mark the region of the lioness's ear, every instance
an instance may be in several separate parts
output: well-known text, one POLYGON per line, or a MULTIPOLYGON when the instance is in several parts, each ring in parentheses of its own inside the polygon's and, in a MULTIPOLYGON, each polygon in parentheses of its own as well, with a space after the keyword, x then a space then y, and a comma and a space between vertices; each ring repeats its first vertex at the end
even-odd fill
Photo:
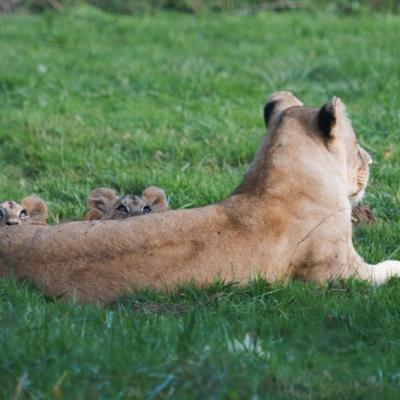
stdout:
POLYGON ((38 197, 34 196, 28 196, 22 200, 22 205, 27 212, 32 221, 41 223, 46 224, 48 217, 48 209, 47 205, 43 200, 38 197))
POLYGON ((264 120, 266 127, 269 127, 272 121, 275 117, 277 115, 281 112, 291 107, 298 106, 303 106, 303 103, 298 99, 290 92, 286 91, 281 91, 272 94, 268 99, 264 107, 264 120))
POLYGON ((146 202, 147 201, 151 208, 152 208, 153 212, 162 212, 168 210, 168 202, 166 198, 165 192, 161 189, 157 187, 147 187, 149 188, 145 189, 142 195, 142 196, 146 202))
POLYGON ((333 97, 330 101, 320 108, 317 119, 318 126, 321 132, 326 139, 333 139, 336 135, 336 127, 338 122, 341 117, 345 117, 345 107, 341 99, 337 97, 333 97))
POLYGON ((100 216, 100 218, 93 218, 89 220, 96 219, 100 219, 106 212, 115 202, 118 198, 114 190, 107 188, 97 188, 93 190, 88 194, 87 203, 87 207, 89 211, 86 215, 85 220, 90 218, 86 218, 91 210, 97 210, 100 212, 95 212, 90 215, 95 216, 100 216))

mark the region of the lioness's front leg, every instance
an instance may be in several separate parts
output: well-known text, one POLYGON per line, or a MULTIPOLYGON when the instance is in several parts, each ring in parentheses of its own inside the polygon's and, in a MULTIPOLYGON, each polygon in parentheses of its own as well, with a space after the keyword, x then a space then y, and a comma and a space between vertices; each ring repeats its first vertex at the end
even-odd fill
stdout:
POLYGON ((381 284, 393 277, 400 277, 400 261, 388 260, 375 265, 367 264, 356 251, 353 246, 351 240, 342 240, 335 242, 331 242, 325 237, 322 246, 315 245, 301 253, 301 258, 302 262, 297 263, 298 267, 294 273, 294 277, 303 280, 310 280, 323 283, 330 280, 341 279, 345 279, 353 277, 359 279, 366 280, 374 284, 381 284))
POLYGON ((389 260, 381 262, 375 265, 368 264, 364 262, 362 258, 356 252, 351 244, 350 251, 351 255, 349 259, 350 264, 348 272, 355 277, 370 281, 372 283, 377 284, 381 284, 393 277, 400 277, 400 262, 395 260, 389 260))
POLYGON ((366 265, 367 272, 369 273, 369 279, 372 283, 377 284, 381 284, 393 277, 400 277, 400 262, 395 260, 389 260, 382 262, 375 265, 366 265))

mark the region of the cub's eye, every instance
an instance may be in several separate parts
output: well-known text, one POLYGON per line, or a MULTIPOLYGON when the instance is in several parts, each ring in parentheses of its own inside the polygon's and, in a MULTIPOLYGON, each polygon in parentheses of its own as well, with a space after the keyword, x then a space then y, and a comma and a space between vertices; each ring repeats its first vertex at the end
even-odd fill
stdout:
POLYGON ((123 212, 124 213, 128 213, 128 210, 126 206, 122 204, 121 204, 117 207, 117 211, 123 212))
POLYGON ((19 215, 19 217, 23 219, 23 218, 27 218, 28 216, 27 212, 26 210, 22 210, 19 215))
POLYGON ((150 206, 144 206, 143 209, 143 214, 146 214, 151 212, 152 211, 150 206))
POLYGON ((4 211, 0 209, 0 219, 4 217, 4 211))

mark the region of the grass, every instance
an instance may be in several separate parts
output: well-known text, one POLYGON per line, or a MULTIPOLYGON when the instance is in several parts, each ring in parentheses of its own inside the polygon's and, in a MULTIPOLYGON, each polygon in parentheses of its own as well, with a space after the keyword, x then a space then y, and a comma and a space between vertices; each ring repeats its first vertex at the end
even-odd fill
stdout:
MULTIPOLYGON (((310 15, 303 13, 261 13, 254 16, 215 15, 193 16, 169 13, 140 17, 113 17, 83 6, 65 14, 2 16, 0 22, 0 198, 18 200, 33 192, 49 202, 52 222, 83 217, 86 193, 96 185, 111 186, 124 193, 139 192, 152 183, 165 189, 174 208, 204 205, 226 196, 238 183, 264 134, 261 109, 267 95, 282 88, 294 91, 307 105, 320 105, 336 94, 346 102, 360 140, 373 156, 372 177, 366 201, 379 217, 375 226, 356 229, 355 246, 370 262, 400 257, 399 169, 400 147, 400 74, 398 37, 400 17, 375 15, 341 18, 326 14, 310 15)), ((10 280, 0 281, 0 398, 54 399, 199 398, 355 399, 398 398, 400 390, 400 281, 393 280, 379 289, 353 281, 318 287, 311 284, 269 285, 260 279, 242 287, 221 281, 202 289, 186 285, 171 293, 140 291, 107 308, 55 302, 30 287, 10 280)))
POLYGON ((398 0, 283 0, 1 0, 0 5, 0 12, 14 13, 24 11, 39 13, 48 10, 62 12, 67 11, 80 4, 89 4, 105 11, 117 14, 139 14, 153 13, 159 10, 173 10, 181 12, 199 14, 210 12, 228 12, 255 13, 266 10, 273 11, 307 10, 313 12, 322 10, 347 15, 374 12, 399 12, 400 4, 398 0))

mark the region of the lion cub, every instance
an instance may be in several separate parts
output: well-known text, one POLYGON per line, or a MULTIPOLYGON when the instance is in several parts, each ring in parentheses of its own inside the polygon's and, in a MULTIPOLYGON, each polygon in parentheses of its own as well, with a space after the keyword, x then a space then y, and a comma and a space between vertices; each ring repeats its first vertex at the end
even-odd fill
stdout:
POLYGON ((0 227, 27 223, 36 224, 46 224, 48 217, 48 211, 46 203, 41 199, 35 196, 30 196, 23 199, 21 204, 14 201, 5 201, 0 204, 0 227))
POLYGON ((137 216, 149 213, 168 211, 168 202, 165 194, 163 190, 157 187, 150 187, 145 189, 141 196, 133 195, 118 196, 113 189, 105 188, 97 188, 90 192, 87 199, 87 206, 88 210, 85 216, 85 220, 91 221, 96 220, 123 219, 128 217, 137 216))

